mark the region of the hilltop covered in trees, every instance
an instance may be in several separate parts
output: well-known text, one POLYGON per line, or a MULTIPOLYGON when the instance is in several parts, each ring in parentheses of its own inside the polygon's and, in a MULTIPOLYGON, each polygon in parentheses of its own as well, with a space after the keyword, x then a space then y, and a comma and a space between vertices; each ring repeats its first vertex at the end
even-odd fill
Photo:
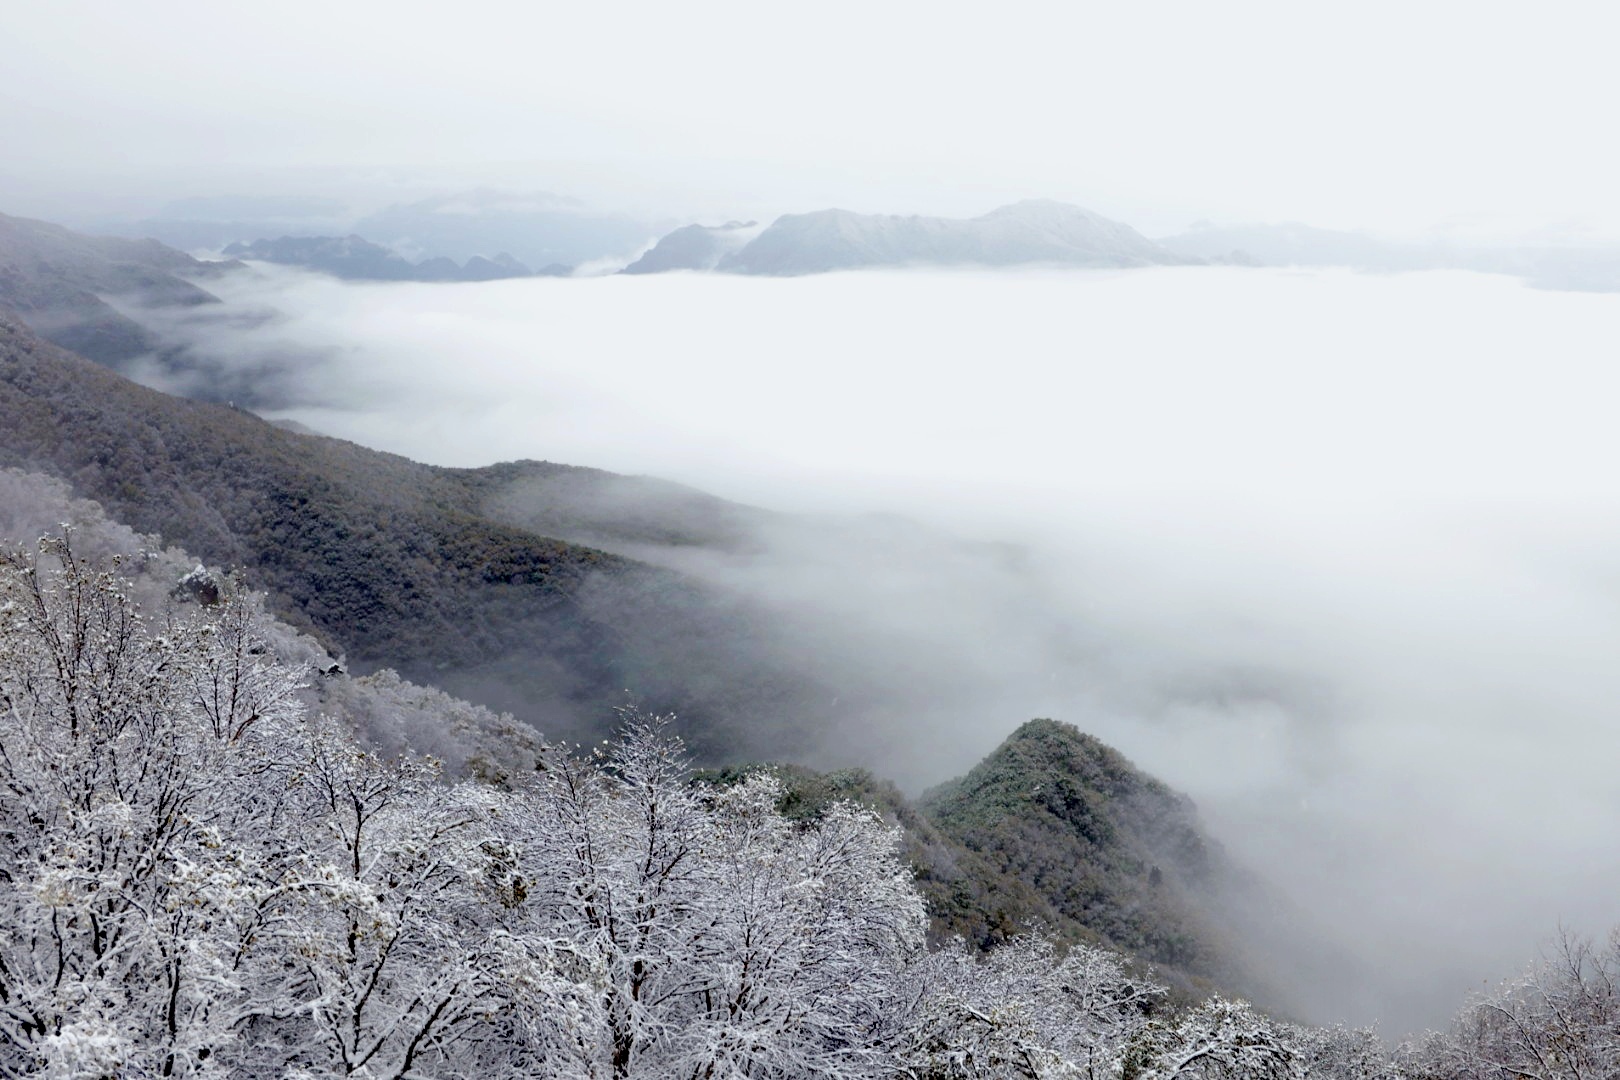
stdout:
MULTIPOLYGON (((1036 719, 1021 726, 967 775, 913 799, 863 769, 819 773, 791 765, 769 766, 784 788, 780 809, 791 817, 813 821, 829 806, 846 799, 877 808, 904 827, 905 852, 930 915, 932 940, 960 939, 989 950, 1039 925, 1060 944, 1104 945, 1133 958, 1182 1000, 1194 1000, 1217 986, 1280 1005, 1285 999, 1245 956, 1229 913, 1236 905, 1276 906, 1204 831, 1192 802, 1136 768, 1116 751, 1067 723, 1036 719)), ((723 784, 751 774, 751 766, 705 771, 705 780, 723 784)))

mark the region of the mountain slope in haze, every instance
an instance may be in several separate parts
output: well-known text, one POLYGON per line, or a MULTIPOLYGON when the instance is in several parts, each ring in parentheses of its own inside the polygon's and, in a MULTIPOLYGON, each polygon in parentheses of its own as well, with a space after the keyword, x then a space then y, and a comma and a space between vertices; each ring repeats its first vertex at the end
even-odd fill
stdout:
POLYGON ((780 515, 724 500, 688 486, 651 477, 626 476, 593 469, 524 461, 501 463, 476 469, 452 471, 478 500, 479 512, 498 522, 541 534, 618 552, 655 548, 678 550, 693 547, 723 552, 749 551, 760 526, 780 515))
POLYGON ((218 251, 234 242, 248 242, 263 236, 312 236, 329 235, 350 232, 356 216, 341 198, 279 194, 275 195, 217 195, 185 197, 165 203, 149 216, 134 218, 107 217, 84 225, 87 230, 100 235, 149 237, 184 251, 218 251))
POLYGON ((629 216, 595 211, 579 201, 545 192, 515 192, 483 189, 428 198, 412 203, 392 206, 364 217, 353 225, 352 231, 403 252, 427 258, 445 257, 460 261, 502 250, 531 267, 570 266, 635 251, 657 235, 658 228, 629 216))
POLYGON ((1473 244, 1437 241, 1427 243, 1386 240, 1366 233, 1323 229, 1296 223, 1227 226, 1201 225, 1177 235, 1159 239, 1159 244, 1186 257, 1230 264, 1317 267, 1339 267, 1382 272, 1438 270, 1464 270, 1520 277, 1536 288, 1569 291, 1620 292, 1620 247, 1611 243, 1553 244, 1473 244))
MULTIPOLYGON (((463 281, 483 281, 532 276, 535 272, 503 252, 492 257, 474 256, 463 265, 445 256, 414 263, 388 248, 371 242, 358 235, 302 237, 284 236, 277 239, 260 239, 250 243, 233 243, 223 252, 229 258, 254 260, 306 268, 347 280, 440 282, 463 281)), ((545 273, 555 276, 557 268, 549 268, 545 273)))
POLYGON ((452 698, 431 687, 412 684, 389 669, 354 678, 313 639, 261 610, 256 596, 243 597, 229 576, 202 566, 195 556, 109 518, 99 503, 74 497, 68 485, 55 477, 0 468, 0 557, 15 546, 35 550, 40 537, 68 537, 75 557, 97 567, 110 567, 119 580, 119 589, 154 616, 194 604, 210 606, 233 596, 255 609, 257 628, 269 653, 305 678, 301 696, 312 712, 335 712, 346 718, 363 744, 390 759, 407 749, 435 758, 451 778, 474 776, 499 784, 511 781, 536 768, 545 742, 535 730, 511 718, 452 698))
POLYGON ((187 278, 219 274, 227 265, 204 263, 154 241, 85 236, 49 223, 0 215, 0 310, 10 310, 46 339, 98 362, 115 367, 162 349, 162 343, 145 327, 117 311, 103 297, 120 297, 144 305, 193 306, 216 302, 216 298, 187 278))
POLYGON ((1059 932, 1092 934, 1122 951, 1190 975, 1256 993, 1253 976, 1242 969, 1230 930, 1211 914, 1224 895, 1246 886, 1219 846, 1205 835, 1191 801, 1138 770, 1113 748, 1065 723, 1036 719, 1023 725, 987 758, 962 777, 923 794, 917 805, 942 835, 975 853, 997 872, 1027 884, 1050 905, 1059 932))
POLYGON ((759 233, 756 222, 733 222, 718 226, 689 225, 664 235, 651 249, 620 272, 627 274, 647 274, 681 270, 706 271, 715 270, 722 260, 739 250, 759 233))
POLYGON ((1162 248, 1128 226, 1075 206, 1047 200, 1030 200, 1006 206, 972 219, 887 215, 865 215, 837 209, 781 217, 755 239, 719 263, 720 270, 752 274, 795 275, 854 268, 918 265, 1006 266, 1032 264, 1122 268, 1195 262, 1162 248))
POLYGON ((0 319, 0 463, 59 476, 133 528, 183 546, 210 563, 241 566, 253 586, 267 590, 276 611, 364 669, 392 666, 411 679, 517 716, 555 738, 599 738, 627 689, 682 715, 683 731, 702 758, 796 756, 821 743, 835 718, 859 707, 861 687, 834 688, 788 644, 781 621, 744 599, 678 573, 535 532, 533 524, 626 544, 674 542, 690 529, 690 542, 723 543, 740 520, 718 500, 655 483, 538 461, 486 470, 441 469, 332 439, 284 431, 246 412, 159 394, 45 343, 16 321, 0 319), (665 493, 664 510, 651 510, 639 499, 653 486, 665 493))
POLYGON ((200 261, 155 241, 82 235, 44 222, 0 216, 0 314, 10 313, 47 340, 120 372, 173 387, 199 400, 232 401, 262 407, 276 403, 286 381, 312 357, 282 347, 260 356, 221 355, 175 329, 189 325, 206 326, 216 321, 232 325, 254 325, 269 317, 265 311, 231 308, 195 282, 251 272, 241 261, 200 261))

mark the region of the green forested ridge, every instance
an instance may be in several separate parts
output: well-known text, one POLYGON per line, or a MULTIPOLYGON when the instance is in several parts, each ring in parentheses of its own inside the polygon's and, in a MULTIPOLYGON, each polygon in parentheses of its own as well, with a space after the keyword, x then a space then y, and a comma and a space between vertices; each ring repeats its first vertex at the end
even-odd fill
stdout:
POLYGON ((500 463, 481 468, 450 471, 475 499, 480 512, 495 520, 527 530, 589 544, 609 545, 616 549, 644 545, 672 548, 701 546, 731 551, 748 547, 754 526, 774 516, 766 511, 730 502, 681 484, 649 477, 620 475, 596 469, 530 461, 500 463))
MULTIPOLYGON (((1037 924, 1063 943, 1107 944, 1156 967, 1176 990, 1191 995, 1217 985, 1266 998, 1272 991, 1239 962, 1238 945, 1217 911, 1233 892, 1252 888, 1204 833, 1191 801, 1135 768, 1123 755, 1067 723, 1034 719, 1020 727, 968 774, 908 801, 897 788, 860 768, 823 773, 788 765, 771 766, 785 786, 781 810, 790 817, 812 818, 840 798, 879 808, 905 828, 906 851, 926 902, 936 941, 959 935, 980 948, 991 947, 1037 924)), ((703 774, 710 783, 739 779, 750 770, 738 767, 703 774)))
POLYGON ((944 833, 986 859, 995 869, 1030 883, 1065 922, 1081 926, 1133 954, 1205 977, 1231 975, 1217 929, 1199 916, 1197 897, 1215 892, 1226 869, 1222 853, 1204 836, 1190 801, 1137 769, 1114 749, 1069 725, 1050 720, 1033 720, 1023 725, 993 753, 963 777, 924 794, 919 805, 944 833))
MULTIPOLYGON (((940 943, 958 935, 977 948, 991 947, 1028 930, 1032 922, 1057 929, 1062 918, 1028 883, 995 869, 986 859, 947 835, 912 801, 907 799, 895 785, 860 768, 821 772, 790 764, 776 764, 767 767, 784 785, 780 811, 794 820, 812 820, 840 800, 854 801, 878 810, 902 826, 906 855, 928 907, 932 937, 940 943)), ((759 770, 757 766, 737 765, 699 773, 700 780, 719 785, 738 782, 759 770)), ((1099 940, 1096 935, 1072 934, 1073 939, 1099 940)))
POLYGON ((557 593, 592 567, 620 562, 602 553, 540 538, 478 518, 457 479, 429 467, 334 440, 293 434, 229 407, 187 401, 145 389, 39 341, 12 323, 0 322, 0 411, 4 462, 60 474, 136 529, 159 534, 213 562, 247 566, 292 603, 291 610, 330 638, 361 651, 382 650, 407 662, 454 653, 476 655, 486 647, 477 631, 445 637, 444 631, 464 619, 441 590, 452 583, 521 586, 557 593))

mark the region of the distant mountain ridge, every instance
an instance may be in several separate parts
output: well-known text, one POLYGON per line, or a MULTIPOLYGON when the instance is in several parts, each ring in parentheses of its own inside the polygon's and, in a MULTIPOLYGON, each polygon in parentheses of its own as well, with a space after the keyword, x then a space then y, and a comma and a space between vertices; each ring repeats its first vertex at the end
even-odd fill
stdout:
POLYGON ((1131 227, 1082 208, 1050 200, 1026 200, 970 219, 863 214, 837 209, 785 215, 734 251, 717 251, 723 240, 721 231, 692 226, 667 235, 630 272, 652 272, 665 269, 709 269, 746 274, 788 276, 861 268, 916 266, 980 266, 1055 265, 1102 268, 1119 268, 1192 263, 1202 261, 1175 254, 1150 240, 1131 227))
POLYGON ((1620 244, 1468 244, 1438 239, 1426 242, 1389 240, 1364 232, 1324 229, 1292 222, 1222 226, 1201 224, 1182 233, 1159 239, 1161 245, 1191 259, 1239 265, 1341 267, 1380 272, 1463 270, 1520 277, 1533 287, 1557 290, 1607 292, 1620 291, 1620 244))
POLYGON ((353 232, 395 249, 429 258, 445 257, 460 261, 493 251, 510 252, 516 259, 532 267, 574 266, 600 259, 625 256, 643 247, 658 231, 658 227, 628 215, 592 210, 578 200, 546 192, 519 192, 477 189, 396 205, 362 217, 352 225, 353 232))
POLYGON ((221 195, 176 200, 145 217, 102 219, 82 224, 98 234, 149 236, 185 250, 218 251, 233 243, 251 244, 263 238, 288 237, 300 238, 362 236, 418 262, 444 258, 460 263, 496 252, 509 252, 519 263, 538 268, 619 258, 643 248, 668 225, 641 220, 637 215, 593 208, 577 199, 543 191, 480 188, 443 193, 396 203, 368 212, 335 197, 221 195))
POLYGON ((737 251, 758 234, 757 223, 732 221, 719 226, 688 225, 664 236, 650 249, 621 272, 628 274, 646 274, 682 270, 708 271, 716 269, 723 259, 737 251))
MULTIPOLYGON (((1620 243, 1560 230, 1543 239, 1470 242, 1443 234, 1398 240, 1356 231, 1325 229, 1297 223, 1196 224, 1177 234, 1150 239, 1120 223, 1064 203, 1038 199, 1012 204, 971 219, 857 213, 834 209, 785 215, 763 230, 736 222, 675 228, 631 215, 592 209, 579 200, 545 192, 478 189, 431 196, 360 215, 335 198, 218 196, 177 200, 146 219, 96 221, 90 227, 100 235, 149 236, 187 250, 219 251, 232 244, 259 245, 296 240, 330 244, 357 237, 400 256, 401 262, 356 260, 317 265, 324 255, 256 256, 363 280, 472 281, 515 275, 515 268, 489 253, 508 252, 513 262, 555 276, 574 266, 606 273, 630 260, 622 272, 636 275, 673 271, 714 271, 783 276, 865 267, 1038 265, 1108 267, 1183 264, 1338 267, 1381 272, 1467 270, 1520 277, 1539 289, 1620 292, 1620 243)), ((118 261, 147 261, 128 251, 118 261)))
POLYGON ((489 258, 474 255, 462 265, 444 255, 414 263, 387 247, 352 234, 344 237, 324 236, 307 237, 291 236, 230 244, 224 251, 226 257, 300 267, 326 273, 347 280, 436 282, 483 281, 534 276, 567 276, 572 268, 555 264, 537 272, 503 252, 489 258))

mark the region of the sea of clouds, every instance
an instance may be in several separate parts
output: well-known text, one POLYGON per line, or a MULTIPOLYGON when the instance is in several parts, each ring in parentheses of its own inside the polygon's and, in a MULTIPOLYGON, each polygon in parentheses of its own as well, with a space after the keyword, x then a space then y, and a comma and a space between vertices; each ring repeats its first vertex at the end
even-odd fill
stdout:
POLYGON ((884 718, 862 752, 913 790, 960 772, 1030 715, 1051 715, 1095 732, 1195 799, 1216 834, 1366 962, 1365 973, 1304 972, 1295 993, 1316 1019, 1382 1020, 1391 1032, 1442 1021, 1467 990, 1526 963, 1560 925, 1601 934, 1618 918, 1620 793, 1614 766, 1620 703, 1620 374, 1620 296, 1536 291, 1499 276, 1195 268, 1110 272, 868 272, 776 280, 714 275, 519 280, 472 285, 355 285, 269 267, 211 285, 228 304, 170 329, 209 353, 274 373, 276 417, 416 459, 459 466, 534 457, 679 480, 731 499, 820 518, 900 513, 941 534, 1009 544, 1018 557, 982 574, 953 546, 893 539, 873 566, 832 565, 791 529, 753 563, 691 567, 842 629, 872 658, 892 649, 894 678, 952 687, 884 718))

